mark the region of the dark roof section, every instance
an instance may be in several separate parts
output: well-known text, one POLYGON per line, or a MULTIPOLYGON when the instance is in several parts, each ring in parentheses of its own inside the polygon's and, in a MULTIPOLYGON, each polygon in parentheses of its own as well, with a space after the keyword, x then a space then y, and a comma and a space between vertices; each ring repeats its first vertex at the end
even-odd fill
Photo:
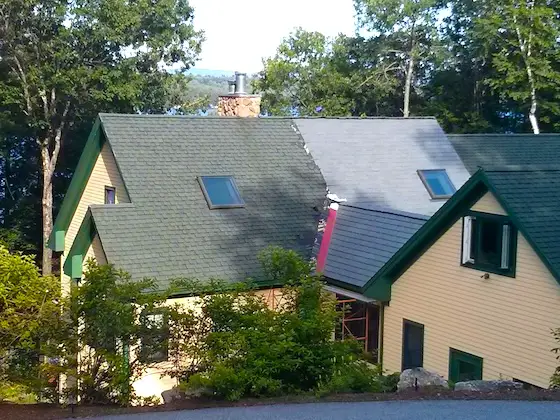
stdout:
POLYGON ((528 167, 533 169, 546 168, 559 165, 560 155, 560 134, 476 134, 474 135, 448 135, 449 139, 470 173, 474 174, 480 167, 486 170, 498 170, 506 168, 513 169, 521 169, 528 167))
POLYGON ((213 278, 235 281, 251 276, 258 278, 260 271, 256 257, 258 252, 268 245, 278 245, 296 250, 309 258, 314 241, 319 213, 324 204, 326 185, 320 172, 289 119, 252 119, 100 114, 102 126, 126 185, 132 204, 108 206, 91 206, 92 215, 105 252, 110 262, 130 273, 133 278, 154 277, 161 281, 179 277, 197 278, 201 280, 213 278), (197 180, 201 175, 233 175, 246 206, 242 208, 210 210, 197 180))
POLYGON ((557 277, 560 272, 560 170, 545 170, 543 171, 487 171, 486 175, 491 185, 501 198, 507 210, 518 223, 535 249, 548 263, 549 267, 557 277))
POLYGON ((371 119, 317 118, 311 119, 302 118, 294 120, 312 154, 324 175, 330 192, 348 200, 348 204, 366 208, 386 208, 414 213, 432 215, 446 200, 432 200, 417 173, 418 169, 445 169, 457 189, 469 178, 469 174, 450 142, 435 119, 431 118, 399 118, 371 119))
POLYGON ((366 209, 344 205, 338 209, 334 227, 323 273, 325 277, 351 286, 362 287, 427 220, 427 216, 398 212, 366 209))
POLYGON ((391 284, 443 234, 448 228, 467 212, 477 200, 489 191, 493 194, 517 227, 527 240, 558 282, 560 283, 560 210, 560 170, 527 170, 517 171, 513 170, 491 171, 478 170, 450 200, 414 234, 366 284, 361 291, 366 296, 386 301, 390 300, 391 284))

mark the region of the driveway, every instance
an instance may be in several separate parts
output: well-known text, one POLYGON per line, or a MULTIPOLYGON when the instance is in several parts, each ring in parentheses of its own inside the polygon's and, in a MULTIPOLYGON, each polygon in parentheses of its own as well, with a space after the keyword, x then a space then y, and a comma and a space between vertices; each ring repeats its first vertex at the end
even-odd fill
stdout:
POLYGON ((496 420, 560 420, 560 402, 487 401, 396 401, 389 402, 334 403, 323 403, 223 408, 183 411, 150 413, 129 415, 98 417, 94 419, 115 420, 257 420, 265 419, 276 420, 362 420, 371 419, 404 420, 448 420, 452 419, 471 420, 479 420, 483 419, 496 420))

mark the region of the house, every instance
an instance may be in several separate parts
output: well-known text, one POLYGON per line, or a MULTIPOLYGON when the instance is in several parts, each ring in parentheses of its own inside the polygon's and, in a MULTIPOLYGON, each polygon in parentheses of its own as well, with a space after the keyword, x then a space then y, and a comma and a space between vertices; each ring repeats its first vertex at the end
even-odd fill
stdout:
POLYGON ((560 326, 560 225, 560 169, 503 169, 493 171, 480 170, 426 223, 411 238, 362 288, 361 293, 382 303, 383 367, 391 371, 420 366, 438 373, 453 381, 472 379, 513 379, 545 388, 558 363, 551 349, 556 346, 550 331, 560 326))
MULTIPOLYGON (((263 281, 257 255, 265 246, 276 245, 295 250, 310 259, 317 230, 318 221, 326 200, 326 183, 290 119, 276 119, 100 114, 88 139, 55 223, 49 246, 61 254, 63 288, 82 278, 85 261, 92 257, 100 263, 110 263, 130 273, 132 279, 155 278, 162 289, 174 278, 219 279, 236 282, 252 277, 257 283, 263 281)), ((157 395, 177 384, 170 377, 159 378, 163 368, 153 369, 134 386, 139 396, 157 395)), ((268 283, 262 292, 265 297, 274 300, 274 285, 268 283)), ((189 298, 178 295, 173 301, 187 305, 189 298)))
POLYGON ((469 174, 450 141, 434 118, 301 118, 296 120, 297 126, 314 158, 324 174, 332 203, 328 211, 325 230, 320 235, 317 252, 317 268, 324 276, 332 292, 337 294, 346 313, 339 332, 340 336, 352 336, 363 342, 365 349, 375 355, 378 350, 379 305, 359 292, 361 288, 449 197, 468 180, 469 174))

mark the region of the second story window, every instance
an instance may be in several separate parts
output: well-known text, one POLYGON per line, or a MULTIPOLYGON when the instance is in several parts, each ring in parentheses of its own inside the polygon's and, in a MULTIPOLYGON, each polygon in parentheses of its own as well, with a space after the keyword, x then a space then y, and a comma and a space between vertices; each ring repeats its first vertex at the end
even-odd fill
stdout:
POLYGON ((463 222, 463 234, 462 265, 481 270, 513 277, 515 275, 516 231, 514 227, 510 222, 508 218, 504 216, 482 213, 474 213, 474 212, 464 217, 463 222))
POLYGON ((430 195, 432 199, 446 199, 451 197, 456 191, 456 189, 449 177, 445 169, 436 169, 432 170, 418 170, 418 174, 423 183, 430 195))
POLYGON ((105 204, 115 204, 116 202, 116 191, 115 187, 107 186, 105 188, 105 204))

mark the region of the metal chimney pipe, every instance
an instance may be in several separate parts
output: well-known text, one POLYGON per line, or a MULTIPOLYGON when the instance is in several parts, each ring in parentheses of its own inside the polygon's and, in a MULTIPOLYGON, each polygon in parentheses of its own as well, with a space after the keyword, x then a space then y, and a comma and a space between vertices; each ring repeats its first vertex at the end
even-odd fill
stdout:
POLYGON ((234 94, 236 89, 236 82, 234 81, 228 81, 228 93, 230 94, 234 94))
POLYGON ((235 89, 234 93, 237 94, 242 95, 246 93, 245 91, 246 73, 235 72, 235 89))

